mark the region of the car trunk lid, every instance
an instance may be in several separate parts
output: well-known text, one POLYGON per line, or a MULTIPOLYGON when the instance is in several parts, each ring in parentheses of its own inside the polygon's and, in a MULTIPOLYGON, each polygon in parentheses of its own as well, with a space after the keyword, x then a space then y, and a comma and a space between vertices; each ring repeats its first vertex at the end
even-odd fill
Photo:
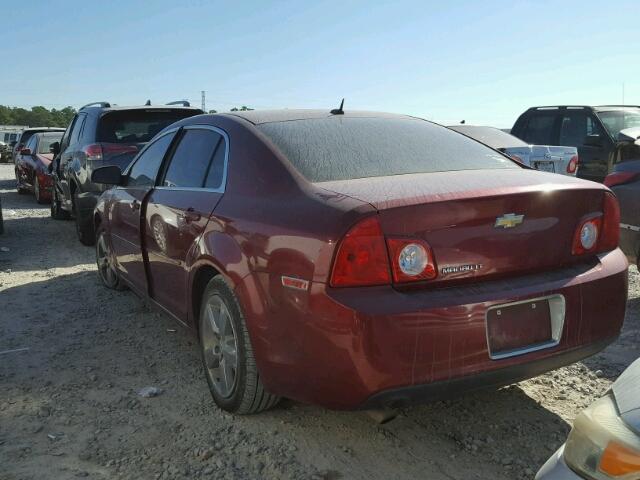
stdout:
POLYGON ((386 237, 405 237, 425 240, 432 249, 438 269, 438 277, 429 284, 482 277, 491 277, 553 269, 577 261, 571 252, 574 234, 581 218, 588 214, 602 211, 603 186, 563 176, 523 170, 497 170, 442 172, 317 183, 322 188, 369 203, 378 210, 382 229, 386 237))

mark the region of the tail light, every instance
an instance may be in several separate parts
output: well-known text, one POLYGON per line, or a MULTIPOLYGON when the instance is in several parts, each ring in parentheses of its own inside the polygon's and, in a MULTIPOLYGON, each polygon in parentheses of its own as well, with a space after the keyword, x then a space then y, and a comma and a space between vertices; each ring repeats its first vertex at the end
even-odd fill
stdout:
POLYGON ((94 161, 102 160, 107 154, 116 155, 128 153, 133 153, 137 152, 137 147, 133 145, 125 145, 110 143, 99 143, 95 144, 89 144, 82 149, 86 156, 87 160, 94 161))
POLYGON ((570 159, 570 160, 567 166, 566 172, 569 174, 575 174, 578 166, 578 162, 579 160, 577 154, 570 159))
POLYGON ((617 248, 619 244, 620 234, 620 207, 617 199, 611 192, 605 192, 604 197, 604 205, 603 212, 602 233, 599 241, 598 250, 600 252, 604 252, 613 250, 617 248))
POLYGON ((640 173, 636 172, 616 172, 612 173, 605 177, 604 185, 610 188, 617 185, 621 185, 632 181, 636 179, 640 174, 640 173))
POLYGON ((572 255, 579 255, 591 253, 600 253, 610 251, 616 249, 619 243, 620 230, 620 212, 618 202, 615 196, 609 192, 605 192, 603 202, 603 213, 594 215, 582 220, 579 225, 574 235, 572 247, 572 255))
POLYGON ((378 219, 374 216, 361 221, 351 228, 342 240, 337 251, 329 284, 334 287, 386 285, 393 283, 402 283, 433 279, 438 275, 435 260, 431 249, 427 243, 419 239, 395 238, 389 238, 385 241, 378 219))
POLYGON ((424 241, 409 239, 399 239, 391 238, 386 240, 391 260, 393 278, 394 282, 399 283, 423 280, 429 280, 435 278, 437 274, 434 258, 431 249, 424 241))
POLYGON ((347 232, 338 249, 333 268, 330 284, 335 287, 384 285, 390 283, 389 261, 381 228, 376 217, 370 217, 358 223, 347 232))

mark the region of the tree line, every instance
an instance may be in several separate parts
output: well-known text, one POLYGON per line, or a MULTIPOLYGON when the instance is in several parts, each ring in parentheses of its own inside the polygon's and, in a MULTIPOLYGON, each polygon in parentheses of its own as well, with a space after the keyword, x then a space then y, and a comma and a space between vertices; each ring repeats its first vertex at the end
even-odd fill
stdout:
POLYGON ((70 106, 60 109, 53 108, 50 110, 42 106, 33 106, 30 110, 19 107, 11 107, 0 105, 0 125, 24 125, 32 127, 46 126, 55 127, 67 127, 76 113, 76 109, 70 106))

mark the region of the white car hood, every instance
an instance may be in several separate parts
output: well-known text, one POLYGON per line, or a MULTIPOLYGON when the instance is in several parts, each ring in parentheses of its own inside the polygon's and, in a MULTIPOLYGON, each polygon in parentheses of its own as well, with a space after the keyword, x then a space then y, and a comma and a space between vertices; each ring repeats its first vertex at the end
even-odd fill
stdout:
POLYGON ((621 417, 628 426, 640 434, 640 357, 630 365, 619 377, 614 383, 612 387, 613 392, 621 417))

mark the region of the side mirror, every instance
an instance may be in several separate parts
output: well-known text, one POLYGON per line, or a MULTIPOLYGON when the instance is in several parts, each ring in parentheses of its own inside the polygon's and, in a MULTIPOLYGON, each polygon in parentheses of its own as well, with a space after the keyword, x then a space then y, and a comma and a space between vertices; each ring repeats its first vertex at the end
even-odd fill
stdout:
POLYGON ((91 175, 91 181, 95 183, 105 184, 110 185, 124 185, 124 179, 120 167, 114 165, 109 166, 101 167, 94 169, 91 175))
POLYGON ((587 135, 584 141, 584 146, 596 147, 600 147, 604 144, 603 143, 601 136, 598 134, 594 134, 592 135, 587 135))
POLYGON ((54 156, 59 154, 60 152, 60 143, 58 140, 50 145, 50 149, 49 150, 54 156))
POLYGON ((24 148, 20 150, 20 154, 23 155, 28 156, 32 155, 32 153, 30 149, 28 148, 24 148))

